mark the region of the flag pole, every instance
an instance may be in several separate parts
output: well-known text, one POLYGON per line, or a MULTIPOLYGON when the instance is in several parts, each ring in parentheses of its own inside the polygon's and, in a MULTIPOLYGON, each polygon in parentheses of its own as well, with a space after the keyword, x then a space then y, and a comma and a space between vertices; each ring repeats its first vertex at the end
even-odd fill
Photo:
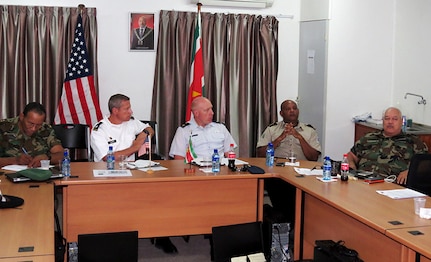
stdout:
POLYGON ((84 8, 85 8, 85 5, 84 4, 80 4, 78 5, 79 13, 81 16, 82 16, 84 8))
POLYGON ((151 173, 150 174, 154 172, 151 167, 152 165, 152 158, 151 143, 151 135, 148 135, 149 147, 149 170, 148 168, 147 173, 151 173))

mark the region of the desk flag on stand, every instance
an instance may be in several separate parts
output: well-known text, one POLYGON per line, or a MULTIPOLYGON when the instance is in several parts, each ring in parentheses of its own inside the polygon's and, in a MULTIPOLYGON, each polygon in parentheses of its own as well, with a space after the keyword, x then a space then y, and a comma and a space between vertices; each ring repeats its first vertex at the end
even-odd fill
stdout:
POLYGON ((186 150, 186 154, 185 161, 186 163, 190 163, 195 159, 197 158, 196 152, 195 154, 192 144, 191 137, 190 135, 188 145, 186 150))
POLYGON ((191 104, 194 98, 198 97, 203 95, 203 90, 205 85, 204 82, 204 70, 202 49, 201 26, 201 18, 200 11, 201 3, 198 3, 198 11, 196 24, 194 32, 193 48, 192 57, 191 73, 190 78, 190 85, 188 93, 188 97, 186 111, 186 122, 191 120, 191 104))
POLYGON ((79 124, 86 124, 90 126, 90 128, 100 120, 102 119, 102 115, 99 104, 98 98, 95 91, 94 78, 92 74, 91 65, 87 51, 82 24, 82 18, 79 13, 75 32, 74 39, 69 62, 67 66, 66 75, 64 80, 62 93, 54 120, 54 124, 72 123, 79 124))

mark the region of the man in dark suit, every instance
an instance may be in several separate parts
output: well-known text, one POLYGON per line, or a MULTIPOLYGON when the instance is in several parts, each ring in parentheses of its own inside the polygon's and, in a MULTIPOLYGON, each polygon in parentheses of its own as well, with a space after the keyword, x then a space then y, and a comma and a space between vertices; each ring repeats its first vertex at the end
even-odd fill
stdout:
POLYGON ((138 21, 139 27, 132 30, 131 50, 153 50, 154 48, 154 31, 153 29, 146 26, 146 20, 144 16, 140 16, 138 21))

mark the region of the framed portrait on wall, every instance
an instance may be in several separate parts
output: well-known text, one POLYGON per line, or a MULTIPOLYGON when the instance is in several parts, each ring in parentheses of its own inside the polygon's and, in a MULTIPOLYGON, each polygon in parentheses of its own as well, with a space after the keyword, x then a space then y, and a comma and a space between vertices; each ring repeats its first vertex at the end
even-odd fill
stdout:
POLYGON ((154 51, 154 13, 130 13, 130 26, 129 30, 130 34, 129 45, 129 51, 154 51))

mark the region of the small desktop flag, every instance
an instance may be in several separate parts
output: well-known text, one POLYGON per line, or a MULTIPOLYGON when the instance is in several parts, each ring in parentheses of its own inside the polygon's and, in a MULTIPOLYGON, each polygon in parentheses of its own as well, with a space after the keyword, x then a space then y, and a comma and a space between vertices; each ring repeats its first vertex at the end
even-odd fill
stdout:
POLYGON ((103 117, 100 108, 98 98, 95 91, 94 78, 92 74, 91 65, 87 51, 82 24, 82 18, 79 13, 78 17, 72 49, 69 62, 67 66, 66 75, 64 80, 62 93, 54 120, 54 124, 74 123, 77 124, 86 124, 90 126, 90 128, 98 122, 103 117))
POLYGON ((149 141, 149 137, 147 136, 144 143, 140 148, 138 152, 138 156, 140 156, 145 154, 149 154, 150 149, 151 151, 151 146, 149 141))
POLYGON ((192 144, 191 137, 190 135, 188 145, 186 150, 186 154, 185 161, 186 163, 190 163, 195 159, 197 158, 196 152, 195 154, 192 144))

